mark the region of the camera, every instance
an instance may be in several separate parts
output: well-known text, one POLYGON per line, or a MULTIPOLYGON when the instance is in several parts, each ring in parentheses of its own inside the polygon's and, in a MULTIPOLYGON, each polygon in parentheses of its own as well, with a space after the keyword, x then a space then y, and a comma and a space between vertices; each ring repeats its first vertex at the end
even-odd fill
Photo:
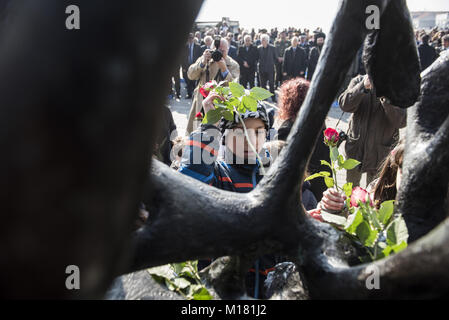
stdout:
POLYGON ((339 136, 339 141, 337 143, 337 149, 341 144, 342 142, 348 140, 348 136, 347 135, 344 131, 340 131, 339 136))
POLYGON ((220 37, 216 37, 214 40, 215 51, 212 52, 211 56, 214 61, 217 62, 221 60, 223 56, 221 51, 219 50, 221 42, 221 38, 220 37))

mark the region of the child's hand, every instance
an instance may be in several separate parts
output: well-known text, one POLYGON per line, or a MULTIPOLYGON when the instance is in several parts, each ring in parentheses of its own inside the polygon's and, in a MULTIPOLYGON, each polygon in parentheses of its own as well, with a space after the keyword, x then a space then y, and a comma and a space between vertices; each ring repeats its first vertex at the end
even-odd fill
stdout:
POLYGON ((335 211, 339 212, 343 210, 345 203, 346 197, 343 192, 340 192, 335 189, 328 189, 323 193, 323 197, 321 200, 320 205, 321 209, 328 211, 335 211))
POLYGON ((215 107, 213 103, 213 101, 216 99, 220 99, 218 100, 224 101, 224 98, 217 94, 218 93, 213 93, 211 92, 203 101, 202 103, 205 114, 209 111, 216 108, 215 107))

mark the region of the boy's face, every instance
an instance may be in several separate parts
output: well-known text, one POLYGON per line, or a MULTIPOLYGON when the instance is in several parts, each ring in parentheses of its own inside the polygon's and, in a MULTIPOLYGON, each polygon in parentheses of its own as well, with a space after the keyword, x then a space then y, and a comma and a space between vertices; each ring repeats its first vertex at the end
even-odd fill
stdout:
MULTIPOLYGON (((251 149, 245 136, 244 130, 242 125, 238 124, 235 128, 229 130, 229 132, 226 138, 226 145, 230 151, 232 151, 238 158, 245 159, 256 159, 256 155, 251 149)), ((247 129, 250 140, 253 145, 259 154, 263 146, 266 141, 266 137, 267 131, 266 131, 264 122, 260 119, 248 118, 244 122, 247 129)))

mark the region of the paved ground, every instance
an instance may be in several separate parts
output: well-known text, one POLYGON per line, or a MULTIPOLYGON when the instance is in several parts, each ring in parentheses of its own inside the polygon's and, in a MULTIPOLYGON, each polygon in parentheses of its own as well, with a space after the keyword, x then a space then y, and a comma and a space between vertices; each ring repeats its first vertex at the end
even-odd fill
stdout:
MULTIPOLYGON (((168 103, 173 115, 174 120, 176 124, 178 133, 183 134, 187 125, 187 119, 192 101, 191 99, 185 99, 186 93, 183 85, 182 84, 181 94, 182 98, 180 100, 176 99, 170 99, 168 103)), ((338 106, 333 105, 330 110, 330 111, 326 120, 326 126, 335 128, 338 121, 342 113, 338 106)), ((342 130, 347 131, 350 114, 345 113, 342 118, 340 122, 338 127, 338 131, 342 130)), ((338 174, 337 178, 340 186, 347 180, 344 174, 338 174)), ((361 186, 366 188, 366 174, 363 174, 362 177, 361 186)), ((339 149, 340 153, 344 154, 344 142, 339 149)))

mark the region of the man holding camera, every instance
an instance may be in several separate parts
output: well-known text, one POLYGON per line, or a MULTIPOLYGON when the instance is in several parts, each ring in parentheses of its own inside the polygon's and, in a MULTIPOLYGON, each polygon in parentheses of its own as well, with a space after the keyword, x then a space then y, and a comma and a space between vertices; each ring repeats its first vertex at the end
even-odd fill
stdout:
POLYGON ((214 50, 205 50, 202 56, 198 58, 196 62, 191 65, 188 70, 187 75, 189 79, 194 81, 198 80, 198 85, 194 92, 193 102, 190 110, 186 132, 187 136, 200 125, 200 121, 195 119, 196 118, 196 114, 202 110, 203 97, 201 94, 199 89, 205 84, 210 81, 215 80, 218 82, 226 80, 227 81, 238 81, 240 70, 239 64, 228 55, 229 45, 227 40, 223 38, 214 40, 214 50))

